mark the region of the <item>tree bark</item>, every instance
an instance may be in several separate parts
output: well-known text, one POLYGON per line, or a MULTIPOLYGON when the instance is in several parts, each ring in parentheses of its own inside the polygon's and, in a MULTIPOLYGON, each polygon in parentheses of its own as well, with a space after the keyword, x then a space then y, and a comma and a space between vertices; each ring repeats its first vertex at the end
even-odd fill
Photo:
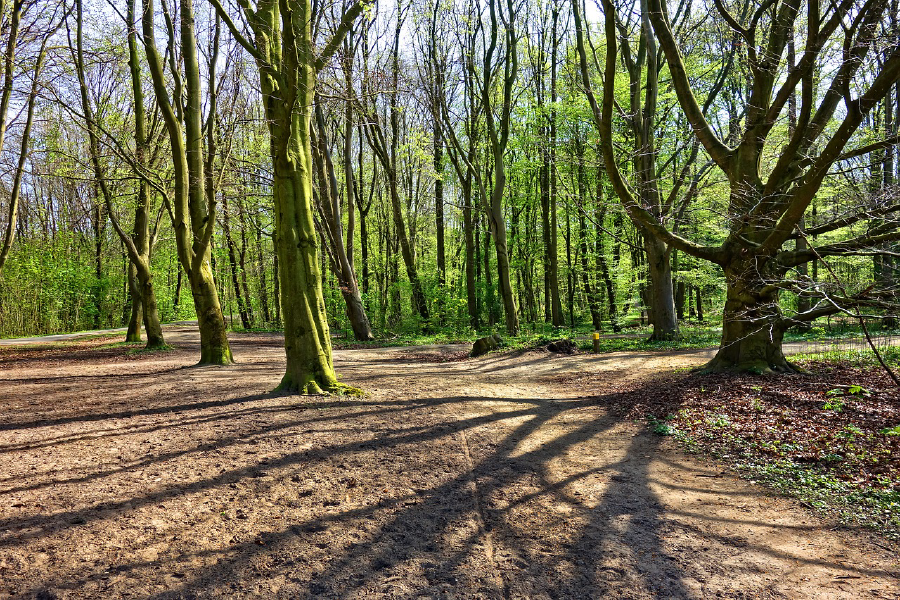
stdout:
POLYGON ((670 249, 656 237, 650 234, 643 234, 643 238, 647 261, 650 283, 647 296, 649 314, 651 315, 654 329, 650 339, 655 340, 670 340, 678 338, 678 323, 675 310, 672 275, 670 256, 670 249))
POLYGON ((476 274, 477 262, 476 254, 475 227, 472 204, 472 173, 468 170, 462 183, 463 201, 463 219, 465 254, 465 273, 467 308, 470 326, 477 331, 480 326, 480 320, 478 306, 476 274))
POLYGON ((257 256, 260 302, 263 315, 263 320, 265 324, 270 323, 272 318, 269 305, 268 283, 267 278, 266 264, 264 258, 261 227, 254 223, 257 256))
MULTIPOLYGON (((173 155, 175 188, 173 212, 176 244, 181 265, 188 277, 198 322, 201 341, 201 355, 199 364, 231 364, 233 359, 226 332, 226 326, 218 296, 210 262, 210 244, 215 224, 214 205, 208 204, 204 189, 202 134, 202 118, 200 106, 201 91, 192 0, 182 0, 179 19, 185 82, 176 76, 176 97, 180 103, 183 92, 186 100, 183 107, 184 125, 170 102, 161 59, 156 46, 153 0, 142 0, 144 43, 156 98, 168 133, 173 155)), ((170 22, 170 45, 174 44, 174 32, 170 22)))
POLYGON ((345 250, 341 218, 342 212, 338 202, 339 192, 333 163, 330 153, 324 116, 320 103, 316 102, 315 111, 318 140, 318 153, 315 154, 320 181, 320 198, 326 227, 325 238, 330 247, 332 270, 338 281, 341 294, 345 302, 347 315, 357 341, 365 341, 375 339, 361 298, 355 274, 345 250))
POLYGON ((493 240, 497 258, 497 275, 499 291, 504 309, 504 316, 507 335, 514 336, 518 334, 519 324, 511 278, 506 228, 503 210, 503 200, 506 184, 505 153, 509 135, 513 86, 517 73, 517 61, 516 36, 513 26, 516 17, 511 0, 506 0, 507 12, 504 23, 505 49, 502 105, 499 123, 495 120, 490 92, 493 68, 493 53, 496 46, 499 32, 495 0, 489 0, 491 24, 490 33, 490 45, 485 53, 482 92, 489 142, 493 165, 493 185, 489 195, 483 181, 479 181, 490 233, 493 240))
POLYGON ((246 330, 252 326, 247 305, 249 298, 244 296, 239 278, 239 265, 234 240, 231 234, 230 219, 230 214, 227 197, 222 197, 222 228, 225 235, 225 239, 228 252, 230 268, 235 299, 237 301, 239 314, 242 326, 246 330))
MULTIPOLYGON (((787 361, 782 350, 783 337, 786 327, 779 307, 777 289, 762 282, 756 272, 758 267, 754 260, 733 262, 724 267, 727 285, 723 324, 723 332, 718 353, 704 368, 705 372, 746 371, 759 373, 780 372, 797 372, 796 368, 787 361)), ((698 309, 700 305, 698 292, 698 309)), ((698 316, 703 314, 698 310, 698 316)))
POLYGON ((140 286, 138 282, 137 270, 134 264, 129 260, 127 272, 127 283, 130 299, 130 314, 127 328, 125 341, 129 343, 135 343, 142 341, 141 329, 143 318, 142 302, 140 292, 140 286))
MULTIPOLYGON (((40 63, 34 75, 32 91, 29 97, 26 124, 20 147, 19 166, 16 172, 12 190, 8 199, 8 211, 6 227, 0 248, 0 276, 2 272, 15 238, 18 219, 19 197, 22 175, 28 153, 28 146, 38 88, 40 63)), ((15 59, 24 0, 14 0, 9 14, 9 29, 3 67, 4 79, 0 100, 0 151, 3 147, 9 121, 9 104, 13 89, 15 59)))

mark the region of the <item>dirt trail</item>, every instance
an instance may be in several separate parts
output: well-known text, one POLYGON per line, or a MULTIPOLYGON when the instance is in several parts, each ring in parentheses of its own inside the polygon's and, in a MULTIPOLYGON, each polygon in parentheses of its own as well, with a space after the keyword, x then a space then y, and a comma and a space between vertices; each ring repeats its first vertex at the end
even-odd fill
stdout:
POLYGON ((196 333, 186 327, 165 332, 176 352, 136 356, 92 342, 79 342, 79 349, 0 349, 0 597, 83 598, 353 597, 560 598, 900 598, 899 558, 863 533, 838 529, 791 502, 679 452, 667 441, 613 415, 605 406, 622 389, 634 390, 649 373, 702 363, 704 352, 556 356, 534 352, 459 361, 459 346, 342 351, 334 359, 343 380, 368 390, 364 398, 310 398, 269 396, 283 369, 283 352, 278 335, 235 335, 232 343, 240 364, 225 368, 191 366, 198 354, 196 333), (566 384, 574 370, 579 384, 566 384))

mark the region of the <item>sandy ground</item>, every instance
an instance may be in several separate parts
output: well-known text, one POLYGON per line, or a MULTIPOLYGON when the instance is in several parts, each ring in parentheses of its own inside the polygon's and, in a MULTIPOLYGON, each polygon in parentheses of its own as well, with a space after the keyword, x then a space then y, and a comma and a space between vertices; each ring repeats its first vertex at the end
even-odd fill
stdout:
POLYGON ((703 362, 706 351, 561 356, 535 352, 455 361, 465 348, 454 346, 338 351, 335 364, 344 381, 367 390, 363 398, 274 396, 267 393, 279 382, 284 360, 279 336, 233 335, 237 364, 230 367, 192 367, 199 354, 196 334, 184 326, 165 332, 178 351, 136 356, 89 341, 76 348, 0 349, 0 598, 356 598, 900 598, 900 561, 878 539, 825 522, 800 506, 678 451, 670 440, 646 432, 646 426, 618 419, 607 407, 624 390, 640 390, 641 377, 703 362), (575 370, 578 384, 560 383, 575 370))

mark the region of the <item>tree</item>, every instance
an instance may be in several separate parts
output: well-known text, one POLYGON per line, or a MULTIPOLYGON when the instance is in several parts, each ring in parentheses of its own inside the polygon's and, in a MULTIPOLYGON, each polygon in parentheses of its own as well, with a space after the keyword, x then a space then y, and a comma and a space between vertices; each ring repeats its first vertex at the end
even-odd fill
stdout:
MULTIPOLYGON (((151 236, 149 230, 149 192, 147 183, 142 180, 138 183, 139 189, 133 239, 121 226, 115 213, 106 174, 101 163, 99 133, 89 93, 85 72, 83 33, 83 0, 76 0, 76 46, 73 51, 82 109, 88 136, 88 146, 96 184, 99 189, 106 207, 106 212, 127 251, 137 284, 136 290, 132 289, 132 301, 137 310, 132 310, 132 316, 142 315, 147 337, 146 349, 163 348, 165 343, 159 316, 150 263, 151 236)), ((128 39, 130 67, 134 100, 136 155, 135 160, 141 166, 145 165, 146 130, 143 97, 137 51, 136 33, 133 28, 134 20, 134 0, 129 0, 127 12, 129 29, 128 39)), ((135 325, 133 317, 126 340, 139 342, 139 321, 135 325)))
MULTIPOLYGON (((407 229, 407 220, 404 216, 400 193, 400 177, 398 159, 398 146, 400 135, 401 109, 399 105, 400 65, 400 43, 402 27, 409 5, 404 7, 401 2, 398 6, 392 46, 390 56, 391 89, 388 94, 389 108, 390 136, 386 135, 374 101, 367 106, 361 102, 357 102, 366 122, 365 132, 369 143, 383 169, 388 188, 391 212, 395 233, 399 241, 400 251, 412 291, 412 300, 413 308, 428 328, 430 313, 422 282, 416 262, 415 249, 407 229)), ((409 221, 413 220, 414 215, 409 215, 409 221)))
MULTIPOLYGON (((52 11, 47 11, 51 16, 50 21, 51 25, 39 37, 39 48, 33 65, 30 90, 25 100, 26 119, 21 137, 17 163, 14 171, 12 184, 8 200, 7 221, 0 248, 0 277, 15 238, 21 188, 25 165, 29 152, 29 146, 36 102, 40 86, 40 78, 46 55, 48 41, 59 25, 52 25, 58 6, 52 11)), ((3 84, 0 93, 0 151, 3 147, 10 122, 10 102, 13 95, 17 54, 22 41, 20 36, 23 16, 37 3, 24 0, 14 0, 11 7, 7 43, 3 58, 3 84)), ((5 14, 5 0, 0 0, 0 15, 5 14)))
POLYGON ((560 296, 558 254, 558 194, 556 157, 557 147, 557 93, 558 53, 561 36, 558 25, 560 10, 559 4, 554 0, 549 8, 549 32, 546 14, 539 14, 537 21, 537 44, 532 47, 533 76, 538 116, 540 120, 539 130, 540 138, 540 163, 539 174, 544 260, 544 300, 545 320, 557 327, 565 325, 560 296), (548 60, 550 69, 550 80, 549 91, 545 79, 548 60))
MULTIPOLYGON (((341 217, 340 193, 338 189, 337 179, 329 145, 328 134, 321 102, 318 98, 315 105, 315 111, 314 160, 319 181, 317 206, 322 217, 322 222, 319 228, 333 273, 337 279, 346 306, 347 314, 356 339, 362 341, 375 339, 361 297, 356 276, 344 243, 344 235, 341 217)), ((352 166, 348 167, 351 163, 345 155, 345 174, 349 170, 347 177, 352 177, 352 166)), ((345 129, 352 132, 352 123, 345 121, 345 129)), ((348 190, 348 202, 352 195, 352 182, 348 190)), ((348 208, 348 214, 353 214, 352 204, 348 208)))
POLYGON ((171 73, 176 90, 171 99, 166 85, 162 60, 155 41, 155 14, 153 0, 142 0, 143 40, 157 104, 163 117, 173 155, 175 188, 171 213, 180 263, 189 280, 201 337, 201 364, 230 364, 233 360, 210 261, 210 250, 215 224, 215 198, 207 194, 205 188, 203 137, 203 121, 201 107, 202 93, 192 0, 181 0, 178 17, 182 64, 180 70, 175 63, 175 25, 165 5, 163 10, 167 25, 171 73))
MULTIPOLYGON (((503 303, 506 330, 509 335, 518 335, 519 321, 510 274, 510 266, 503 198, 506 191, 507 175, 505 163, 507 147, 509 140, 513 99, 513 88, 518 72, 517 37, 514 22, 516 15, 512 0, 507 0, 505 9, 498 10, 496 0, 489 0, 490 29, 485 31, 488 41, 483 56, 480 89, 481 108, 485 119, 488 161, 483 175, 476 162, 469 160, 450 123, 446 123, 446 131, 459 159, 465 162, 471 171, 479 190, 490 234, 493 239, 497 260, 497 274, 501 299, 503 303), (503 75, 499 78, 500 104, 499 115, 495 115, 496 105, 494 94, 498 79, 497 73, 501 68, 503 75), (495 53, 502 53, 502 58, 495 65, 495 53), (503 40, 500 40, 500 20, 503 26, 503 40)), ((466 62, 472 82, 477 81, 474 61, 466 62)), ((450 112, 443 109, 445 116, 450 112)), ((478 27, 483 27, 479 20, 478 27)))
POLYGON ((465 293, 469 326, 477 330, 481 325, 478 304, 476 273, 477 266, 475 234, 476 224, 473 212, 474 205, 473 200, 476 155, 479 138, 479 125, 482 108, 475 80, 476 69, 474 65, 477 29, 464 24, 471 21, 468 17, 462 18, 455 12, 456 36, 457 45, 461 50, 457 60, 459 72, 457 76, 460 81, 453 81, 448 73, 450 65, 448 45, 439 34, 439 0, 435 0, 432 11, 430 28, 424 45, 431 59, 426 64, 426 73, 431 72, 427 78, 435 84, 426 88, 429 101, 434 112, 435 127, 441 129, 440 140, 449 139, 446 149, 457 177, 462 201, 465 293), (465 141, 465 148, 460 142, 455 130, 458 125, 451 119, 450 99, 461 84, 462 88, 462 131, 465 141))
MULTIPOLYGON (((879 70, 868 75, 860 70, 877 39, 886 1, 871 0, 858 5, 848 0, 829 8, 824 14, 817 0, 806 2, 806 40, 797 50, 801 57, 794 66, 786 69, 784 54, 802 8, 802 0, 789 0, 782 3, 764 2, 745 12, 741 23, 729 11, 722 0, 716 0, 717 13, 739 36, 741 56, 747 66, 741 88, 749 90, 742 121, 731 123, 738 130, 733 145, 726 144, 707 118, 695 93, 665 7, 659 0, 647 0, 642 6, 663 51, 679 104, 700 143, 727 179, 730 191, 726 217, 728 233, 719 246, 697 243, 667 229, 653 213, 642 206, 616 166, 611 145, 614 77, 617 52, 615 13, 611 0, 604 0, 606 56, 602 108, 596 101, 586 76, 584 83, 602 138, 605 164, 629 214, 657 239, 681 251, 723 267, 727 285, 722 340, 716 357, 705 367, 709 370, 795 371, 782 352, 783 334, 791 325, 842 310, 833 298, 820 293, 817 305, 803 313, 785 316, 779 306, 779 293, 786 288, 785 273, 818 257, 872 253, 874 245, 900 237, 895 225, 859 234, 849 232, 846 241, 791 251, 782 247, 794 235, 805 235, 798 227, 834 164, 852 154, 874 151, 878 144, 845 151, 866 115, 887 94, 900 75, 900 52, 895 42, 879 70), (797 128, 776 155, 773 131, 792 93, 800 85, 801 97, 797 128), (818 68, 828 62, 836 64, 832 71, 818 68), (840 54, 830 54, 830 48, 840 48, 840 54)), ((583 73, 587 62, 578 0, 573 0, 578 50, 583 73)), ((834 221, 825 230, 833 231, 867 218, 859 213, 845 223, 834 221)), ((844 299, 852 304, 866 301, 865 293, 844 299)))
POLYGON ((262 0, 254 7, 245 0, 239 0, 243 15, 255 37, 253 42, 244 37, 219 0, 210 0, 236 40, 254 57, 258 68, 262 98, 269 130, 271 156, 274 172, 275 238, 278 259, 287 362, 285 374, 278 389, 287 392, 317 393, 341 389, 333 369, 332 352, 317 254, 317 233, 315 229, 312 186, 314 169, 312 154, 311 128, 317 75, 338 48, 365 5, 355 1, 344 11, 340 23, 317 53, 312 30, 314 14, 309 0, 262 0))

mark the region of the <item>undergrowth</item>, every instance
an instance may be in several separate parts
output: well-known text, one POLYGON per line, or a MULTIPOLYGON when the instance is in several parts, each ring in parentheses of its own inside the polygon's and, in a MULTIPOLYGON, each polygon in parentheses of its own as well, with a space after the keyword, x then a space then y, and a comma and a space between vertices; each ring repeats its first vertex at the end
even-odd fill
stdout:
MULTIPOLYGON (((874 368, 875 359, 871 352, 839 353, 840 360, 813 360, 807 357, 795 357, 812 375, 770 376, 738 375, 700 375, 678 376, 666 384, 665 394, 644 390, 643 397, 653 399, 631 409, 642 411, 651 430, 658 435, 671 435, 688 451, 707 455, 725 463, 746 478, 798 499, 809 507, 838 519, 842 523, 870 527, 894 542, 900 541, 900 393, 884 372, 874 368)), ((896 365, 900 356, 899 349, 891 349, 885 354, 896 365)))

